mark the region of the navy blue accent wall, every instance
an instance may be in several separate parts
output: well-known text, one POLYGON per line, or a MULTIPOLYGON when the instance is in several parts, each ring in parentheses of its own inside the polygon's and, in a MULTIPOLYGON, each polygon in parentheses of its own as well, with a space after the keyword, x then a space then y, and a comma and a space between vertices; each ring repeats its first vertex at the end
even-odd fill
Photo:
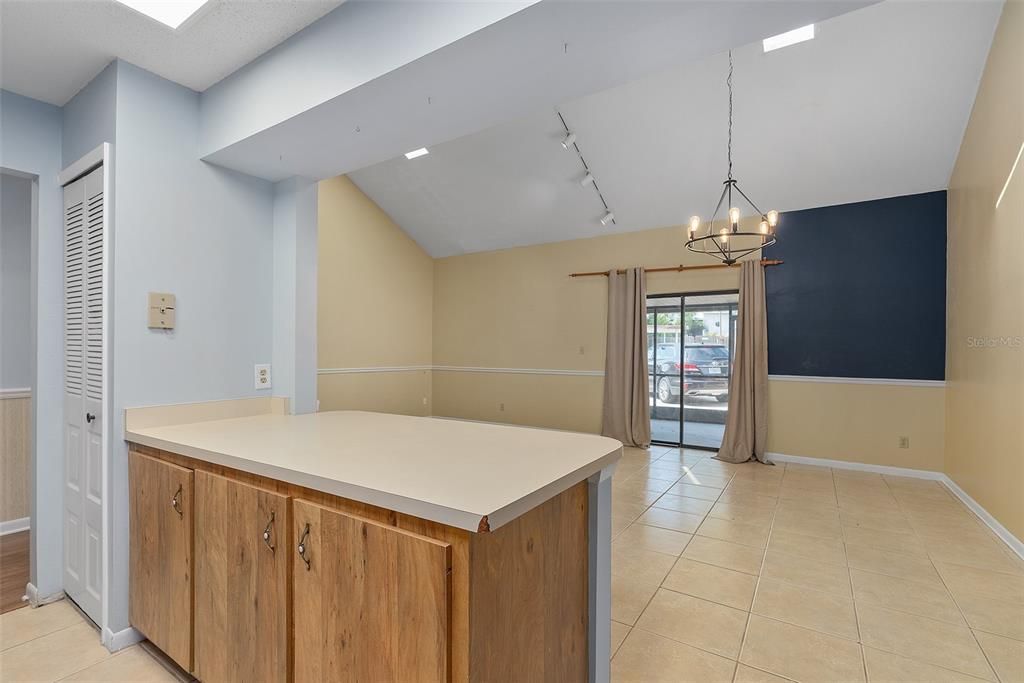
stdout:
POLYGON ((946 191, 936 192, 783 213, 778 227, 778 244, 763 251, 765 258, 784 259, 784 266, 766 268, 766 288, 770 374, 935 380, 944 380, 945 356, 946 222, 946 191))

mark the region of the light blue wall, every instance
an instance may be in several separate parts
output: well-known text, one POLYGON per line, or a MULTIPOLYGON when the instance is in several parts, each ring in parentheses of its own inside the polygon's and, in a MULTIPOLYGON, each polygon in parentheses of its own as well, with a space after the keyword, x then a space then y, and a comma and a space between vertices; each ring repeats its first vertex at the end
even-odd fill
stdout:
POLYGON ((62 149, 63 166, 67 167, 104 142, 114 143, 115 139, 115 118, 117 74, 117 61, 110 64, 64 106, 62 149))
POLYGON ((273 331, 273 395, 289 397, 291 411, 296 414, 315 412, 316 406, 316 354, 317 220, 317 182, 302 178, 291 178, 274 184, 274 244, 273 267, 274 272, 273 331))
POLYGON ((0 177, 0 389, 17 389, 30 388, 33 382, 31 363, 31 225, 32 181, 26 178, 2 173, 0 177))
POLYGON ((30 558, 30 580, 43 597, 61 592, 62 540, 61 505, 52 503, 61 500, 62 459, 61 455, 62 387, 62 279, 63 230, 62 225, 62 192, 56 181, 61 165, 62 113, 59 108, 5 91, 0 91, 0 167, 36 176, 37 220, 31 243, 31 259, 34 275, 31 285, 33 408, 33 463, 30 486, 32 527, 30 558))
POLYGON ((115 231, 113 377, 113 547, 109 625, 114 632, 127 626, 128 567, 128 517, 127 446, 121 439, 125 407, 255 396, 253 364, 271 362, 273 303, 273 187, 267 182, 218 168, 199 160, 199 94, 122 61, 117 66, 115 231), (176 328, 168 332, 147 329, 147 295, 149 291, 171 292, 177 296, 176 328))

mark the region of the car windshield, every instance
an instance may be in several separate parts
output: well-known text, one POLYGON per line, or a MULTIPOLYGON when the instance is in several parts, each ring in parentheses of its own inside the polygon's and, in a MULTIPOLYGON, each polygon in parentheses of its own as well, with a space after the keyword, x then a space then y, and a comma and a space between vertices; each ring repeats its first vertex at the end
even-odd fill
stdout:
POLYGON ((728 350, 723 346, 702 346, 700 347, 687 347, 686 352, 686 359, 694 361, 728 360, 728 350))

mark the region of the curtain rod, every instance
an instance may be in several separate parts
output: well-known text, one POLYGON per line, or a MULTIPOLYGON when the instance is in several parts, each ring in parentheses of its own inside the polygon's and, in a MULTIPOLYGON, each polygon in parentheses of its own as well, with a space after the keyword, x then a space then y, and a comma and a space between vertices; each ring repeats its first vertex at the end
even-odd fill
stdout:
MULTIPOLYGON (((690 270, 717 269, 734 267, 740 265, 740 263, 728 264, 716 264, 685 266, 681 264, 677 266, 649 268, 645 269, 645 273, 660 272, 680 272, 690 270)), ((585 272, 571 273, 570 277, 608 276, 608 271, 595 271, 591 272, 585 272)), ((780 259, 762 259, 760 262, 762 266, 771 266, 780 265, 785 262, 780 259)), ((623 269, 617 269, 618 274, 623 274, 627 271, 623 269)))

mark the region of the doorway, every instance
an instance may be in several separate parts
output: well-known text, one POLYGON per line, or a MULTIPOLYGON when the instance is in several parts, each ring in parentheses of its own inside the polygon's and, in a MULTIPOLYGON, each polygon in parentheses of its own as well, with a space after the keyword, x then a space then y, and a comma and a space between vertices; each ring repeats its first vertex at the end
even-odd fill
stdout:
POLYGON ((0 430, 0 568, 0 614, 26 605, 22 600, 29 579, 31 455, 30 434, 32 422, 33 355, 32 351, 31 252, 34 178, 4 170, 0 174, 0 422, 3 426, 0 430))
POLYGON ((737 290, 648 296, 647 304, 648 367, 652 441, 657 444, 717 451, 721 444, 728 410, 729 384, 733 357, 738 304, 737 290))

